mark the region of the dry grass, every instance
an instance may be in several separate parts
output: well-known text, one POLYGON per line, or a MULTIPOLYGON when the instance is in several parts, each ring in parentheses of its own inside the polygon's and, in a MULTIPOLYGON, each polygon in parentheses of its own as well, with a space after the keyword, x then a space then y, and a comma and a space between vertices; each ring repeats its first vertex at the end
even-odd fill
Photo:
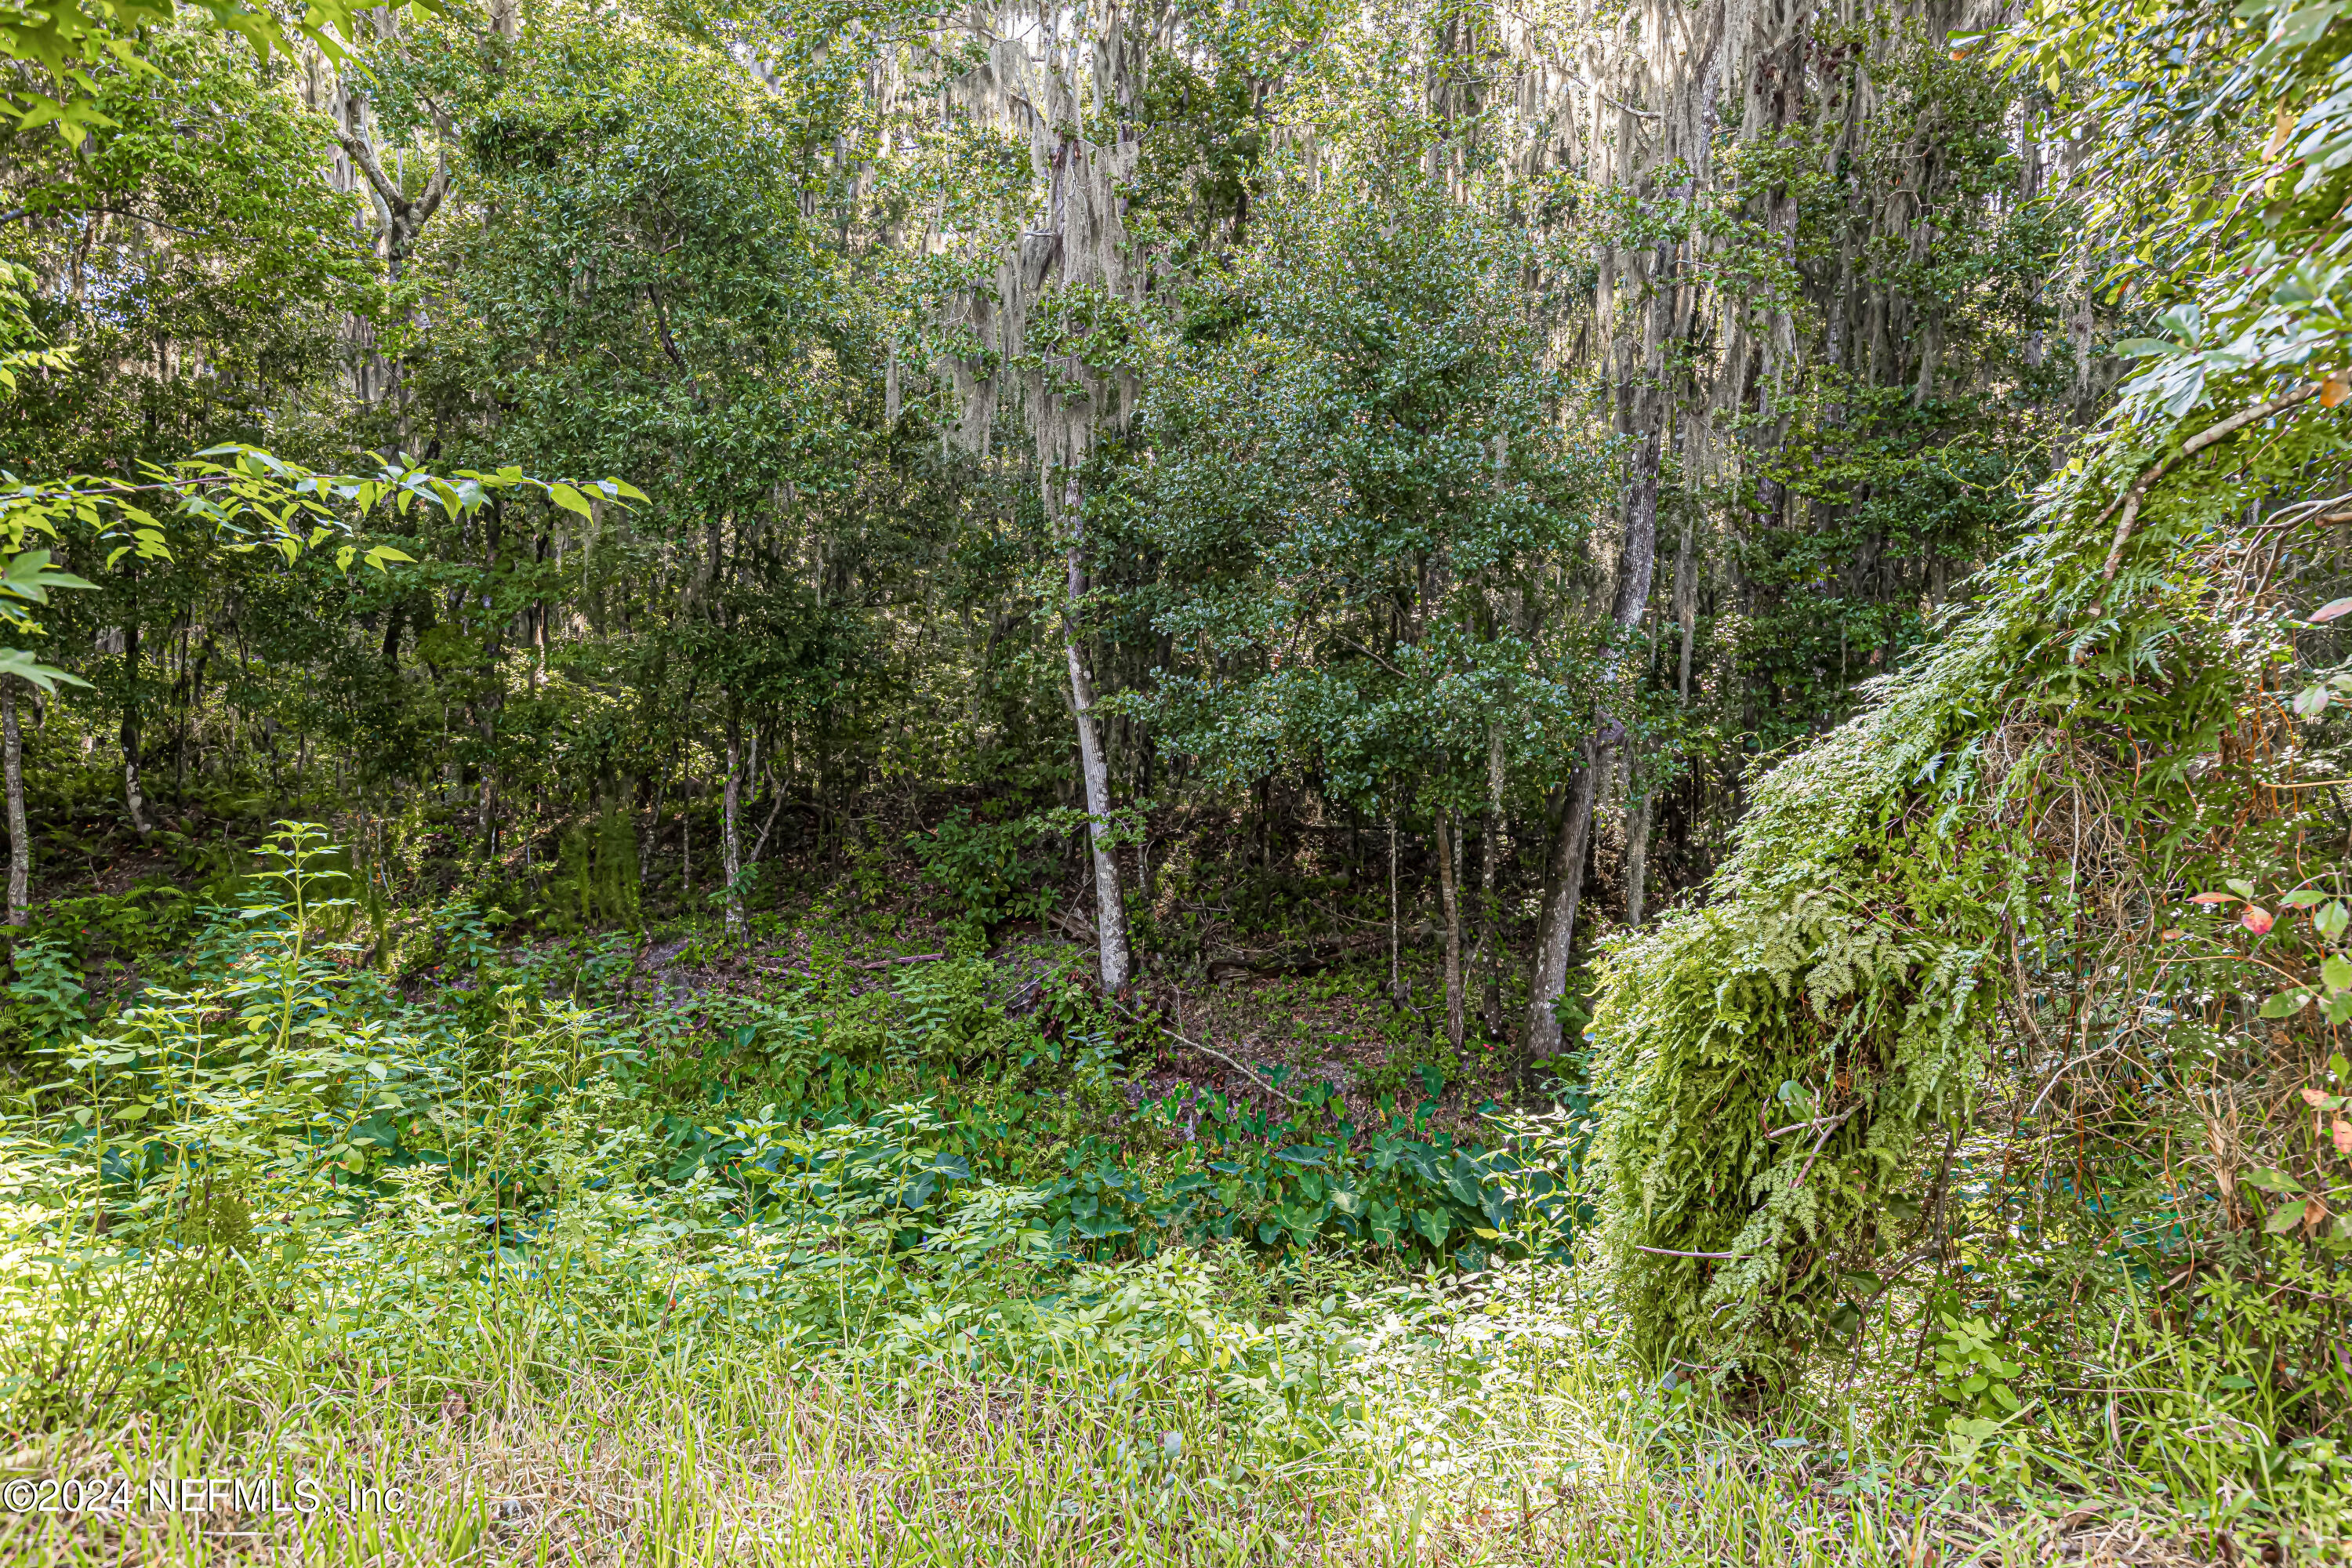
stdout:
POLYGON ((0 1514, 0 1562, 42 1567, 131 1563, 445 1564, 2180 1564, 2262 1560, 2260 1543, 2196 1545, 2123 1510, 2085 1509, 2054 1519, 1969 1507, 1967 1497, 1897 1484, 1879 1499, 1838 1496, 1834 1476, 1759 1446, 1641 1444, 1572 1378, 1550 1391, 1554 1418, 1492 1446, 1506 1462, 1473 1473, 1386 1474, 1343 1452, 1268 1459, 1195 1401, 1123 1400, 1094 1389, 919 1380, 871 1384, 815 1380, 781 1365, 625 1380, 585 1370, 401 1400, 390 1391, 317 1389, 289 1409, 246 1396, 177 1431, 141 1419, 106 1436, 62 1434, 31 1442, 6 1458, 7 1476, 114 1484, 128 1477, 131 1507, 0 1514), (281 1512, 236 1505, 177 1512, 153 1503, 144 1482, 154 1475, 258 1481, 276 1467, 281 1512), (397 1509, 351 1510, 353 1488, 401 1489, 397 1509), (302 1479, 323 1507, 295 1511, 302 1479))

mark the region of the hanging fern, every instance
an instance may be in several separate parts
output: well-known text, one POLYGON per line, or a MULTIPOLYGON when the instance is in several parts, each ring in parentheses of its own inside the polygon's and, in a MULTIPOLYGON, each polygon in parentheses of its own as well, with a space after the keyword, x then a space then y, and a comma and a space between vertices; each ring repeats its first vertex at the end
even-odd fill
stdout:
POLYGON ((2242 772, 2193 780, 2190 760, 2229 751, 2265 720, 2262 678, 2280 642, 2248 581, 2225 577, 2250 498, 2272 495, 2336 440, 2324 425, 2290 418, 2249 423, 2215 462, 2174 470, 2150 488, 2114 581, 2105 575, 2118 499, 2161 458, 2181 455, 2181 431, 2147 451, 2137 431, 2117 432, 2045 491, 2027 539, 1983 574, 1986 596, 1910 668, 1877 681, 1865 712, 1761 776, 1735 853, 1700 905, 1676 911, 1603 960, 1593 1026, 1603 1122, 1604 1221, 1596 1243, 1644 1354, 1760 1390, 1787 1381, 1811 1345, 1854 1322, 1903 1237, 1888 1207, 1932 1161, 1922 1142, 1961 1126, 1982 1093, 2024 952, 2040 971, 2076 974, 2154 942, 2153 900, 2209 847, 2200 825, 2245 822, 2257 810, 2242 772))

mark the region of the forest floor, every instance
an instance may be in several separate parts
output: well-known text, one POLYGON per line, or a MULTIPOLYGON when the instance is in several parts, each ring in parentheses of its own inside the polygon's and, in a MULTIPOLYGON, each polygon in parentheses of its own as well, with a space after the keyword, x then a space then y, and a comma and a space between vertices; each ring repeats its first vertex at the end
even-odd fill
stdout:
MULTIPOLYGON (((848 883, 782 890, 732 939, 718 921, 565 933, 418 903, 346 927, 331 975, 388 960, 398 983, 351 1013, 349 1039, 402 1083, 401 1040, 464 1037, 497 1047, 436 1109, 349 1146, 374 1196, 285 1212, 259 1264, 157 1283, 125 1252, 93 1254, 79 1282, 26 1247, 41 1210, 0 1206, 0 1376, 14 1392, 0 1446, 0 1563, 1147 1563, 2136 1564, 2301 1561, 2295 1532, 2051 1445, 1999 1464, 1949 1447, 1919 1422, 1912 1347, 1891 1323, 1769 1413, 1732 1414, 1702 1386, 1637 1371, 1571 1261, 1572 1209, 1549 1245, 1493 1239, 1537 1218, 1464 1176, 1517 1136, 1497 1119, 1582 1087, 1473 1038, 1456 1053, 1431 1026, 1439 959, 1424 920, 1401 920, 1402 997, 1391 986, 1386 922, 1323 891, 1318 919, 1225 923, 1116 1003, 1092 988, 1083 921, 1066 912, 979 931, 948 918, 915 867, 898 863, 848 883), (951 1239, 992 1191, 1033 1206, 942 1269, 890 1237, 750 1255, 751 1179, 786 1147, 850 1150, 917 1103, 961 1196, 921 1224, 951 1239), (520 1102, 553 1106, 491 1194, 422 1199, 402 1175, 464 1166, 462 1121, 520 1102), (567 1089, 517 1078, 556 1027, 628 1065, 567 1089), (155 1476, 222 1483, 195 1508, 145 1489, 155 1476), (278 1479, 274 1510, 236 1487, 278 1479)), ((163 846, 54 889, 49 924, 102 1008, 146 983, 204 986, 192 956, 223 938, 194 911, 210 892, 163 846)), ((0 1166, 20 1197, 73 1158, 72 1127, 10 1119, 0 1166)))

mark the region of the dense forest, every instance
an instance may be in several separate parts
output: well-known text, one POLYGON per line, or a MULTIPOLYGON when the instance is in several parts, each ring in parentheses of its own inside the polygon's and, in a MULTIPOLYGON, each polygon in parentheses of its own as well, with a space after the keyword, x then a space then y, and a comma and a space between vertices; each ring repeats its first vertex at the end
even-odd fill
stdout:
POLYGON ((0 994, 0 1555, 19 1562, 2208 1563, 2352 1562, 2352 1075, 2337 1029, 2352 1022, 2352 9, 2337 2, 1849 0, 1167 0, 1160 5, 349 0, 63 0, 0 7, 0 712, 9 874, 0 994))

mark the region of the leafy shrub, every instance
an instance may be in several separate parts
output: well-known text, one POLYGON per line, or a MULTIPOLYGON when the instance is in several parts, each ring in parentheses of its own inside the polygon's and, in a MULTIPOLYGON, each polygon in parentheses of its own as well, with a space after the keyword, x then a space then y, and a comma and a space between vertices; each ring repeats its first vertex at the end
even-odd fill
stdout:
POLYGON ((1036 852, 1044 829, 1030 817, 1002 823, 975 821, 968 810, 959 808, 928 834, 913 834, 907 839, 921 861, 928 879, 943 891, 954 914, 982 932, 1011 921, 1045 918, 1053 907, 1055 859, 1036 852))
POLYGON ((8 1004, 6 1024, 9 1035, 21 1041, 40 1043, 84 1026, 89 1021, 89 998, 79 970, 61 939, 45 934, 21 937, 9 956, 15 977, 7 986, 8 1004))

